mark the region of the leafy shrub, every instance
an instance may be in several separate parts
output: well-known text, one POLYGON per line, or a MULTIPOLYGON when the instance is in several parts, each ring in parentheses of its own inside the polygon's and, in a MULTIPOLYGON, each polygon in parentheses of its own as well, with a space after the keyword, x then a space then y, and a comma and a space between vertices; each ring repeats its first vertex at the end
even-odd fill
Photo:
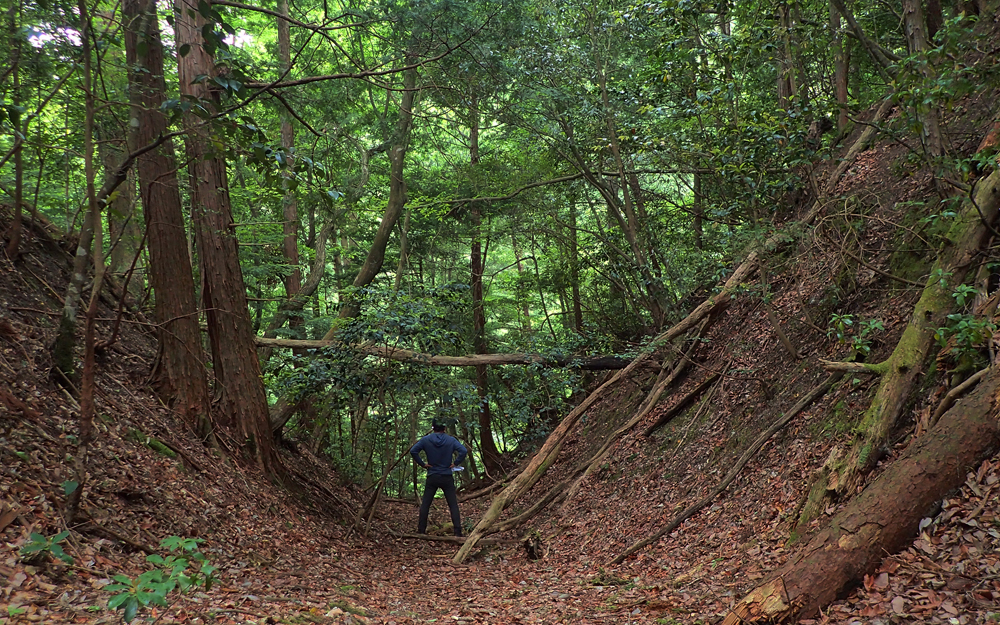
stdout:
POLYGON ((167 607, 167 596, 177 588, 182 592, 194 586, 202 586, 209 591, 215 580, 214 573, 216 568, 209 563, 208 558, 198 549, 202 539, 182 538, 174 535, 161 541, 160 546, 172 552, 180 552, 175 555, 161 556, 157 554, 149 555, 146 560, 157 568, 145 572, 134 578, 119 574, 114 576, 114 583, 104 587, 109 592, 117 593, 108 602, 108 607, 123 611, 123 619, 130 623, 136 616, 140 607, 146 607, 152 604, 167 607))

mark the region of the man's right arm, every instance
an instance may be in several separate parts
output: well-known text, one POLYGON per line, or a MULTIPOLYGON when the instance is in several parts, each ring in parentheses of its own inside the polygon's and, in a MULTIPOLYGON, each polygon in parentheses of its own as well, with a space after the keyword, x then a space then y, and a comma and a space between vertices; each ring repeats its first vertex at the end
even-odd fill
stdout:
POLYGON ((410 448, 410 454, 416 463, 423 468, 427 468, 427 465, 422 460, 419 455, 419 453, 422 448, 421 443, 423 441, 419 441, 410 448))

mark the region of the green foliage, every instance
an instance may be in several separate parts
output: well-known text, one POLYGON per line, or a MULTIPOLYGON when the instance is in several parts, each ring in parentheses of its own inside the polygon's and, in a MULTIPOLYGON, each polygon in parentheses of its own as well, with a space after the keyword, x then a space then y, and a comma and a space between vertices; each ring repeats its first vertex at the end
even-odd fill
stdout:
POLYGON ((29 542, 22 546, 19 553, 23 558, 33 560, 43 555, 48 555, 56 558, 68 564, 72 564, 74 559, 65 552, 60 544, 63 541, 70 535, 70 531, 63 531, 50 537, 45 536, 36 532, 32 532, 29 537, 29 542))
POLYGON ((871 352, 872 338, 874 334, 884 330, 884 325, 880 319, 867 319, 857 322, 853 314, 832 314, 826 335, 830 338, 835 338, 840 345, 849 344, 854 352, 862 356, 866 356, 871 352))
MULTIPOLYGON (((968 312, 957 312, 947 315, 948 324, 937 329, 934 335, 939 344, 943 348, 951 344, 950 352, 961 363, 978 361, 980 350, 990 342, 998 329, 997 325, 992 318, 981 317, 968 312)), ((960 309, 969 307, 975 299, 979 292, 976 288, 970 285, 963 284, 957 286, 952 293, 952 297, 960 309)))
POLYGON ((167 596, 175 590, 184 592, 193 587, 203 586, 207 592, 216 581, 214 575, 216 569, 198 547, 204 540, 172 536, 162 540, 160 546, 177 555, 162 556, 157 554, 148 555, 146 560, 156 568, 144 572, 134 578, 119 574, 112 577, 116 583, 106 585, 105 590, 115 594, 108 600, 108 607, 122 611, 124 620, 129 623, 135 618, 140 608, 152 605, 167 606, 167 596))
POLYGON ((935 338, 942 347, 947 347, 950 338, 955 340, 951 352, 958 356, 966 356, 973 355, 991 339, 997 330, 997 325, 990 319, 981 318, 970 314, 954 313, 947 316, 948 325, 940 327, 935 331, 935 338))

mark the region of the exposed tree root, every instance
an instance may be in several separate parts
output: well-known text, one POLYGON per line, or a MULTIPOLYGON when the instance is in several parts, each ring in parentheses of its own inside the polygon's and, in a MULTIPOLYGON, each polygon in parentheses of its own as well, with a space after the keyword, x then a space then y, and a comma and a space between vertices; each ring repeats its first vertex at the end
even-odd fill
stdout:
POLYGON ((786 426, 791 420, 812 403, 829 391, 832 386, 842 377, 843 373, 835 372, 798 402, 782 417, 756 439, 752 445, 748 448, 721 482, 706 496, 686 509, 669 523, 651 536, 635 543, 614 559, 610 564, 619 564, 632 554, 658 541, 707 505, 720 494, 727 489, 749 462, 763 447, 772 436, 786 426))
POLYGON ((652 424, 644 431, 643 436, 648 437, 652 435, 657 429, 669 423, 672 419, 685 410, 693 403, 722 375, 718 372, 714 372, 699 384, 679 401, 662 414, 657 421, 652 424))
POLYGON ((687 352, 682 354, 672 367, 668 367, 666 361, 653 387, 631 419, 608 436, 600 449, 590 459, 585 460, 568 490, 562 506, 563 511, 578 491, 586 479, 606 458, 612 446, 647 416, 667 388, 677 380, 686 370, 699 343, 698 339, 703 337, 721 311, 717 311, 708 315, 702 322, 694 336, 687 352))
POLYGON ((949 391, 939 404, 930 419, 930 426, 933 427, 938 421, 952 406, 957 399, 967 393, 979 383, 988 373, 991 368, 987 367, 977 372, 960 384, 949 391))

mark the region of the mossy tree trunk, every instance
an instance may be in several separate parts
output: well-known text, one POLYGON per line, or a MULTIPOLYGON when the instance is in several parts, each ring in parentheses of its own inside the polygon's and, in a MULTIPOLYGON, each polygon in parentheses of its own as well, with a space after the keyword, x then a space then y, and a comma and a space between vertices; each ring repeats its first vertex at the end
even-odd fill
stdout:
POLYGON ((809 522, 824 508, 831 497, 845 497, 854 493, 872 468, 908 405, 909 396, 923 370, 923 366, 935 343, 934 335, 938 328, 944 326, 954 304, 952 292, 964 279, 978 251, 988 238, 1000 204, 1000 170, 978 184, 974 201, 967 201, 956 222, 949 232, 909 322, 890 357, 882 363, 865 365, 866 369, 882 375, 880 385, 859 427, 860 435, 842 459, 824 468, 824 474, 814 482, 807 505, 800 519, 800 524, 809 522))

